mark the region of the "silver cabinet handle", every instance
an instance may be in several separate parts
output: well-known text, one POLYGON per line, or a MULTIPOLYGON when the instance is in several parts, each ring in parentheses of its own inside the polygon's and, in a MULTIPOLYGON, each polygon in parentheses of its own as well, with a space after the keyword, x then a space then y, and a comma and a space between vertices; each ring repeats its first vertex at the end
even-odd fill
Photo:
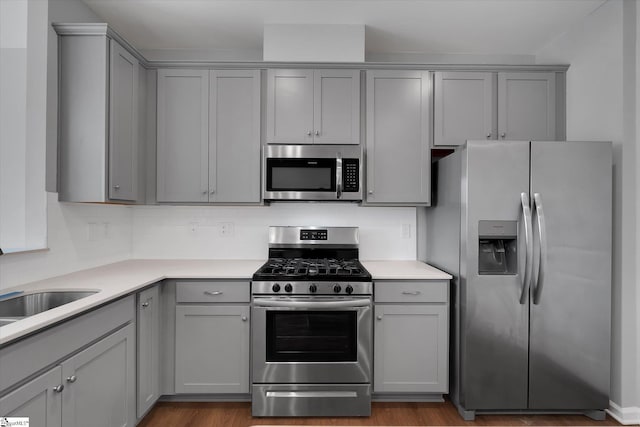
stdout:
POLYGON ((536 211, 539 237, 540 247, 540 256, 537 279, 533 294, 533 302, 536 306, 539 304, 544 283, 544 275, 546 267, 548 252, 546 230, 546 222, 542 204, 541 195, 538 193, 534 193, 534 203, 536 211))
POLYGON ((320 133, 317 129, 315 132, 315 136, 319 136, 320 133))
POLYGON ((419 291, 403 291, 402 294, 405 295, 409 295, 416 296, 421 294, 421 292, 419 291))
POLYGON ((211 190, 209 193, 212 195, 215 194, 215 190, 211 190))
POLYGON ((224 293, 221 291, 204 291, 204 293, 205 295, 214 296, 222 295, 224 293))
POLYGON ((490 139, 492 134, 493 133, 487 133, 486 137, 488 138, 486 139, 490 139))
POLYGON ((368 193, 368 194, 372 195, 373 194, 373 190, 369 190, 368 193))
POLYGON ((246 322, 248 320, 247 316, 242 316, 241 318, 243 322, 246 322))
POLYGON ((311 136, 312 134, 313 133, 309 130, 308 132, 307 130, 307 136, 311 136))
POLYGON ((207 193, 207 191, 205 190, 201 192, 203 193, 201 194, 206 195, 207 193))
POLYGON ((142 308, 145 308, 149 306, 149 302, 145 302, 141 304, 142 308))
POLYGON ((524 306, 531 282, 532 268, 533 245, 532 236, 532 225, 530 203, 529 197, 527 193, 521 192, 521 201, 525 231, 525 242, 526 246, 525 259, 525 269, 522 281, 520 300, 518 301, 524 306))
POLYGON ((72 383, 76 382, 77 378, 75 375, 72 375, 68 377, 67 376, 66 380, 68 383, 72 383))
POLYGON ((114 189, 117 190, 121 189, 120 188, 120 186, 116 184, 115 186, 114 184, 114 189))
POLYGON ((61 393, 64 389, 64 385, 60 384, 60 385, 53 387, 52 390, 57 393, 61 393))
POLYGON ((505 138, 506 136, 506 134, 507 133, 503 132, 500 134, 501 138, 505 138))
POLYGON ((377 318, 377 320, 382 320, 383 316, 382 315, 378 315, 377 318))

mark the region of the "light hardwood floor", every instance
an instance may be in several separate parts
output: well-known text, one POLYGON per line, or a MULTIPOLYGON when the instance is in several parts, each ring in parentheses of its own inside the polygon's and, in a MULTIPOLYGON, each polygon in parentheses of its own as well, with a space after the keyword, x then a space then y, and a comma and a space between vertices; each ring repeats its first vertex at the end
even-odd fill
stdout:
POLYGON ((605 421, 594 421, 581 415, 479 415, 474 422, 465 422, 459 416, 455 408, 450 402, 440 403, 372 403, 372 417, 336 418, 252 418, 250 403, 187 403, 161 402, 144 418, 138 427, 245 427, 255 425, 373 426, 458 426, 462 425, 495 426, 578 426, 600 426, 619 425, 615 420, 608 416, 605 421))

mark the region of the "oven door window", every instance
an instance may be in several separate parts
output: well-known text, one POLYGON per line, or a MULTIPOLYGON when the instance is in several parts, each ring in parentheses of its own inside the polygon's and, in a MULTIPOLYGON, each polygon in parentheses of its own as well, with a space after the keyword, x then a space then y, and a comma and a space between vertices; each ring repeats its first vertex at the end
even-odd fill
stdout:
POLYGON ((357 310, 349 310, 345 311, 266 311, 266 324, 266 356, 267 362, 344 362, 357 361, 357 310))
POLYGON ((267 160, 267 191, 319 191, 336 192, 336 160, 324 158, 316 159, 279 159, 271 158, 267 160))

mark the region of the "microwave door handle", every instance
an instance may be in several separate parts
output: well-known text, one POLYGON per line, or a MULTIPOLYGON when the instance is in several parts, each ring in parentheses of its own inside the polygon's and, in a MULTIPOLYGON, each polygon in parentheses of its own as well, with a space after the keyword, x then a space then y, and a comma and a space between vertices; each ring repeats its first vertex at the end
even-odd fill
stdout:
POLYGON ((336 199, 340 199, 342 195, 342 158, 341 153, 337 153, 336 164, 336 199))

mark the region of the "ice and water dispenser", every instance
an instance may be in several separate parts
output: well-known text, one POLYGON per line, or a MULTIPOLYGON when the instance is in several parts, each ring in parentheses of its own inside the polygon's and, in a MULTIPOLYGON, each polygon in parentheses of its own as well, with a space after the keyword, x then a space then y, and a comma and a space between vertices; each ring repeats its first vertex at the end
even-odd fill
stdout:
POLYGON ((480 220, 478 224, 479 247, 478 258, 478 273, 481 275, 513 275, 517 274, 517 221, 480 220))

